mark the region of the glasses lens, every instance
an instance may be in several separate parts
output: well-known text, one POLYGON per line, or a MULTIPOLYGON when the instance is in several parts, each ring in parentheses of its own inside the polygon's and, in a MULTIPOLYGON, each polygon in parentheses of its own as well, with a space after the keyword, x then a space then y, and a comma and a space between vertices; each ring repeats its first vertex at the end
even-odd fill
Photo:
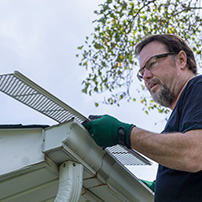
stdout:
POLYGON ((145 71, 145 67, 147 70, 152 70, 157 64, 157 57, 153 56, 155 57, 151 57, 146 63, 145 66, 138 71, 138 75, 137 75, 139 80, 141 81, 143 77, 145 71))
POLYGON ((157 61, 161 58, 166 57, 169 55, 173 55, 177 53, 171 52, 169 53, 163 53, 165 54, 156 55, 152 57, 146 62, 145 66, 140 69, 137 74, 138 79, 141 81, 142 81, 144 75, 145 69, 145 68, 150 71, 154 69, 158 64, 159 61, 157 61))
POLYGON ((149 60, 146 64, 145 67, 147 70, 151 70, 155 68, 157 66, 158 62, 158 61, 157 57, 153 57, 150 59, 149 60))
POLYGON ((138 72, 137 75, 137 76, 140 81, 142 81, 143 76, 144 72, 144 68, 146 67, 141 68, 138 72))

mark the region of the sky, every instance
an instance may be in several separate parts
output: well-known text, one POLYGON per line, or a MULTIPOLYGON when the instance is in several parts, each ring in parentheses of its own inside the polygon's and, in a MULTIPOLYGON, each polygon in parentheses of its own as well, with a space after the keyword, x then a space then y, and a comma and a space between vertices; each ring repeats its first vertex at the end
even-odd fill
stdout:
MULTIPOLYGON (((18 71, 42 87, 82 114, 87 117, 91 114, 109 114, 126 123, 132 123, 147 130, 157 132, 161 132, 165 124, 165 119, 168 115, 159 114, 158 112, 153 111, 146 115, 142 110, 143 107, 139 99, 135 102, 129 102, 123 101, 119 107, 102 104, 98 107, 94 107, 94 103, 102 99, 103 95, 94 95, 90 97, 81 92, 82 87, 81 84, 87 74, 86 70, 79 66, 80 61, 75 55, 81 52, 76 48, 84 43, 85 37, 90 35, 93 31, 93 21, 97 16, 92 12, 98 8, 98 4, 104 1, 96 0, 78 0, 74 1, 70 0, 28 0, 20 0, 16 1, 10 0, 0 0, 0 75, 11 73, 18 71)), ((24 105, 4 94, 0 91, 0 109, 1 113, 0 120, 0 124, 43 124, 54 125, 58 123, 24 105)), ((156 174, 157 164, 153 162, 152 166, 140 166, 130 167, 130 169, 137 177, 148 180, 154 180, 156 174)), ((140 86, 139 82, 135 77, 130 91, 138 98, 140 96, 136 89, 140 86)))

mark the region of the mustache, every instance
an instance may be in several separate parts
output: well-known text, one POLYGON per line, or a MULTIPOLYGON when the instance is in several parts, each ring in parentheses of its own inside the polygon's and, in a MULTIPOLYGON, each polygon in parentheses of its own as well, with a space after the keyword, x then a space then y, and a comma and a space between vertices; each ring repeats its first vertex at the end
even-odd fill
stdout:
POLYGON ((155 78, 150 80, 149 80, 147 84, 148 88, 152 83, 156 83, 161 85, 162 84, 159 79, 155 78))

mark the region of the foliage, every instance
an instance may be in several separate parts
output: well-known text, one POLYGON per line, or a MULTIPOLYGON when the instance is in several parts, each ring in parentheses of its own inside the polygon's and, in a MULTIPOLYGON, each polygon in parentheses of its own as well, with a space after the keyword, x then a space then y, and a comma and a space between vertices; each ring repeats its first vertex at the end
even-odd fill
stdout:
MULTIPOLYGON (((83 92, 90 95, 93 93, 105 93, 104 103, 119 105, 121 99, 133 100, 137 100, 130 95, 129 91, 134 75, 134 68, 139 69, 137 59, 134 55, 134 47, 140 40, 151 34, 168 33, 177 34, 187 41, 194 51, 196 55, 200 56, 202 49, 201 42, 201 32, 202 18, 200 14, 200 0, 127 0, 106 0, 104 3, 99 5, 100 10, 94 11, 98 18, 92 22, 95 24, 94 31, 89 38, 87 35, 84 45, 77 48, 81 51, 81 59, 80 66, 85 67, 89 73, 83 82, 83 92)), ((167 112, 167 109, 161 108, 151 101, 149 101, 143 96, 141 101, 147 109, 152 109, 157 108, 161 112, 167 112)), ((94 104, 98 107, 98 102, 94 104)))

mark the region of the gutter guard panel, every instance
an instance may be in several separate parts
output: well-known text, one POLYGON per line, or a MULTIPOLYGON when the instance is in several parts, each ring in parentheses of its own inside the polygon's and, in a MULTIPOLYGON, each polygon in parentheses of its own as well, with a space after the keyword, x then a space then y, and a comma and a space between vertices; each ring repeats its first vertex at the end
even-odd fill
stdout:
MULTIPOLYGON (((73 119, 77 121, 75 122, 81 123, 87 119, 87 118, 53 95, 48 92, 32 81, 19 72, 15 70, 14 74, 8 74, 0 75, 0 91, 8 95, 31 108, 45 115, 59 123, 63 123, 64 122, 73 119)), ((106 148, 106 151, 116 160, 123 165, 151 165, 150 161, 145 158, 134 150, 130 150, 124 147, 119 145, 115 146, 106 148)))
POLYGON ((17 71, 15 71, 14 74, 10 74, 0 75, 0 91, 1 91, 8 95, 24 104, 41 113, 58 122, 59 123, 61 123, 67 120, 74 118, 80 123, 87 119, 87 118, 82 115, 66 104, 45 90, 17 71))

